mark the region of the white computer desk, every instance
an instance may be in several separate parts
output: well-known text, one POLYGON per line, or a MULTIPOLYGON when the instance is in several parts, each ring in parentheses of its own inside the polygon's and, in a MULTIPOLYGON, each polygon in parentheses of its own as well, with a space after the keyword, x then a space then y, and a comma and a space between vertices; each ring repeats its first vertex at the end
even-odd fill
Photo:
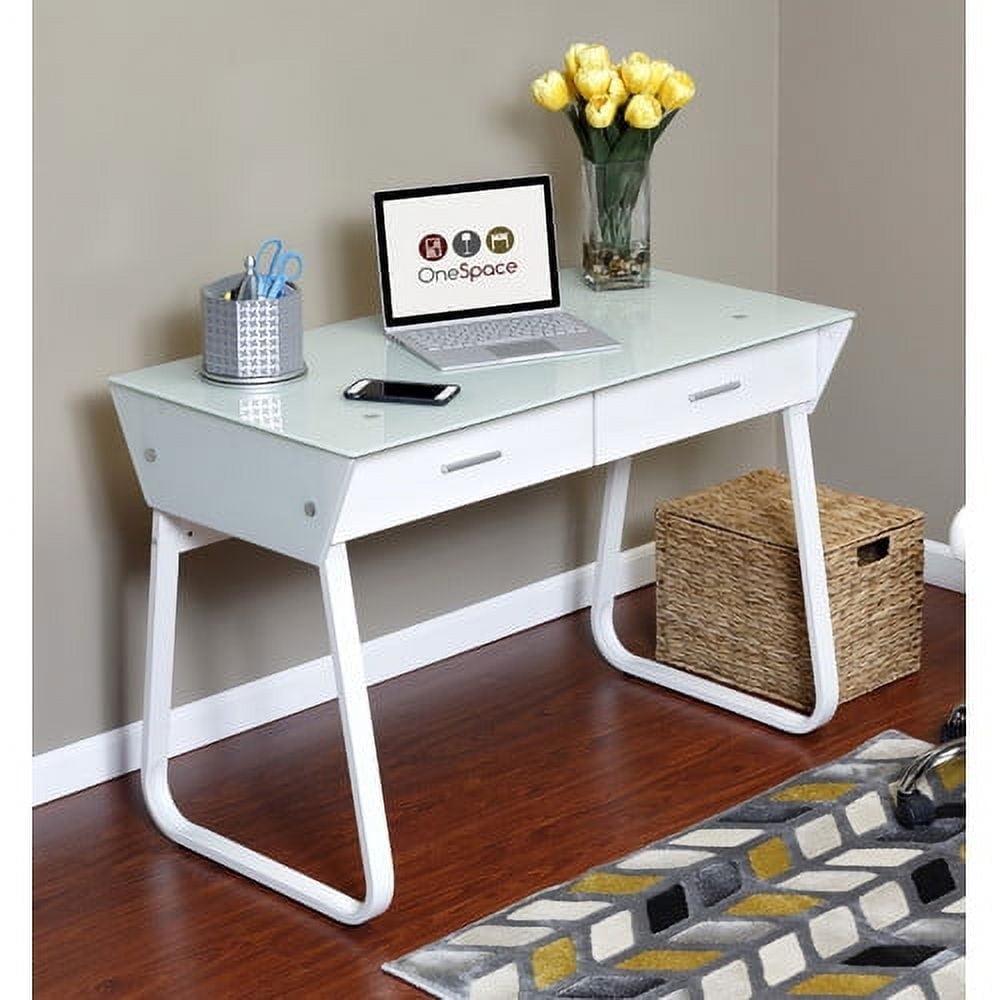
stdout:
POLYGON ((386 910, 393 894, 393 867, 346 545, 353 539, 590 467, 607 466, 591 616, 595 643, 617 669, 792 733, 805 733, 827 722, 837 707, 838 685, 808 423, 852 324, 853 313, 656 271, 649 289, 596 293, 584 288, 576 271, 562 273, 564 306, 621 342, 620 351, 449 374, 447 378, 384 339, 378 319, 370 317, 317 329, 305 335, 308 376, 296 382, 255 391, 209 384, 198 376, 200 358, 187 358, 111 379, 112 394, 153 522, 141 783, 149 811, 166 837, 340 921, 357 925, 386 910), (366 896, 359 900, 186 819, 172 799, 168 782, 169 734, 179 554, 231 535, 310 563, 319 569, 366 882, 366 896), (791 478, 816 695, 816 708, 807 716, 633 654, 616 637, 612 614, 632 455, 757 416, 781 411, 791 478), (462 393, 444 408, 346 402, 341 390, 360 376, 459 382, 462 393))

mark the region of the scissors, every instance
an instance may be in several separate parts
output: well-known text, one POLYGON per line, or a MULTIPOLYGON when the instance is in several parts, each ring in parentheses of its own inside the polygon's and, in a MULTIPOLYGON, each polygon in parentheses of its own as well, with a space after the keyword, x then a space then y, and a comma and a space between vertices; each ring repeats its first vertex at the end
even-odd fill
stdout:
POLYGON ((284 251, 282 240, 272 237, 261 244, 256 257, 258 276, 258 297, 274 299, 282 295, 287 282, 297 280, 302 273, 303 265, 301 254, 293 251, 284 251), (265 257, 269 258, 265 272, 264 263, 265 257))

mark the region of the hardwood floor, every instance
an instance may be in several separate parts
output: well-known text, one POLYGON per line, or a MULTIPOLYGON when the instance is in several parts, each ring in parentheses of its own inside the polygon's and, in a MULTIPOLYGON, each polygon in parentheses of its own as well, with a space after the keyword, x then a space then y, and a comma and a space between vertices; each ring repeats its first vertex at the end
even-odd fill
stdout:
MULTIPOLYGON (((848 704, 820 732, 800 738, 783 734, 621 676, 602 662, 592 645, 585 613, 578 613, 375 687, 372 700, 396 864, 396 896, 390 911, 367 926, 346 929, 168 842, 150 825, 134 774, 41 807, 34 814, 34 935, 35 997, 60 999, 80 996, 413 998, 423 995, 380 971, 379 964, 531 893, 664 836, 845 751, 886 727, 934 740, 945 714, 964 693, 964 598, 928 587, 924 630, 924 667, 918 674, 848 704)), ((171 765, 177 799, 193 818, 355 893, 361 892, 356 839, 336 709, 330 703, 185 755, 171 765)), ((616 612, 623 638, 631 648, 652 655, 653 591, 647 587, 620 600, 616 612)))

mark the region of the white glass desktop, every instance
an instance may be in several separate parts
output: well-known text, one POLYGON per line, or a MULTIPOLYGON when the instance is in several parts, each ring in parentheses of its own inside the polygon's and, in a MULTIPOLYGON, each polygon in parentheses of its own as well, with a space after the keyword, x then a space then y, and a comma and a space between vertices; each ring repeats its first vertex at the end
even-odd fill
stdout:
POLYGON ((142 771, 143 792, 156 824, 169 838, 338 920, 359 924, 386 910, 393 893, 393 869, 346 548, 348 540, 593 466, 608 465, 591 617, 595 640, 603 655, 618 669, 793 733, 807 732, 826 722, 837 708, 838 686, 808 424, 853 321, 852 312, 656 271, 649 289, 595 293, 585 287, 577 270, 562 271, 563 307, 622 343, 621 350, 442 374, 386 339, 376 316, 315 329, 305 335, 306 378, 254 390, 210 384, 199 377, 200 358, 183 359, 112 378, 112 393, 146 501, 154 509, 142 771), (175 806, 168 786, 169 731, 178 558, 181 553, 231 535, 317 565, 321 581, 366 877, 366 896, 360 901, 186 819, 175 806), (791 477, 817 705, 808 716, 627 652, 615 634, 612 617, 631 458, 642 451, 768 413, 782 412, 791 477), (459 383, 462 393, 445 407, 374 404, 344 400, 343 388, 360 377, 459 383))

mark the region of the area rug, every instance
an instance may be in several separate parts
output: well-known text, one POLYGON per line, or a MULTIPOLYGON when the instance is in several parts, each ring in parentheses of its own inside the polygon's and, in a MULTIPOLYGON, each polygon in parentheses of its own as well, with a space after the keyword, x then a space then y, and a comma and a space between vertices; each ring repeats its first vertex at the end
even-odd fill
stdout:
MULTIPOLYGON (((852 996, 901 1000, 957 1000, 964 996, 964 820, 941 818, 922 830, 906 831, 894 820, 889 789, 907 760, 929 746, 895 731, 881 734, 839 760, 802 775, 708 821, 538 893, 384 966, 385 970, 436 997, 452 1000, 527 1000, 531 998, 668 998, 672 1000, 745 1000, 753 998, 852 996)), ((961 797, 964 786, 964 761, 955 761, 935 771, 921 789, 939 803, 961 797)))

